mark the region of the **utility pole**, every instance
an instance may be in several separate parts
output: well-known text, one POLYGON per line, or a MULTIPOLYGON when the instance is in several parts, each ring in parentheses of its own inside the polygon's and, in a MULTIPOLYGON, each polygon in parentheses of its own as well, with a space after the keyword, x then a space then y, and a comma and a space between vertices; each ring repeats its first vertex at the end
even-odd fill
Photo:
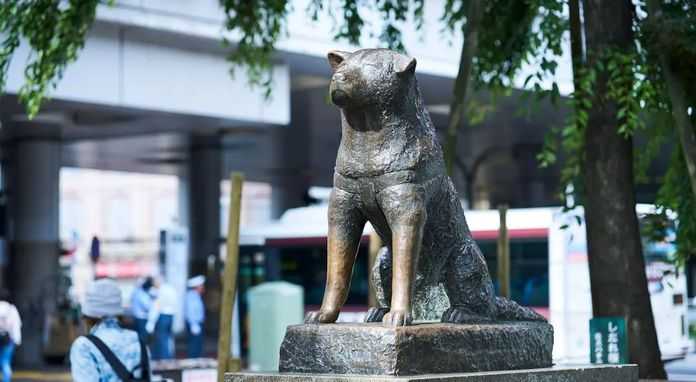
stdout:
POLYGON ((506 218, 508 208, 507 205, 500 205, 498 208, 500 221, 497 248, 497 273, 499 285, 499 295, 503 297, 510 298, 510 246, 506 218))
POLYGON ((232 359, 230 355, 231 349, 233 310, 235 299, 239 258, 239 237, 242 187, 244 179, 242 173, 234 172, 230 176, 231 183, 230 204, 228 214, 228 228, 226 244, 226 258, 223 276, 223 285, 222 300, 220 310, 220 330, 218 344, 218 373, 217 378, 218 382, 224 382, 224 373, 241 370, 241 364, 239 359, 232 359))

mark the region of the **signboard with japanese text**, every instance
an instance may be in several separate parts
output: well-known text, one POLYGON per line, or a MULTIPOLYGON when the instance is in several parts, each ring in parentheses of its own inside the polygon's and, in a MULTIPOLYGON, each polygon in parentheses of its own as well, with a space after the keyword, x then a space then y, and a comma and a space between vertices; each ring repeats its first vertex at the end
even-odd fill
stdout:
POLYGON ((628 363, 628 351, 625 319, 622 317, 599 317, 590 320, 590 359, 592 364, 623 364, 628 363))

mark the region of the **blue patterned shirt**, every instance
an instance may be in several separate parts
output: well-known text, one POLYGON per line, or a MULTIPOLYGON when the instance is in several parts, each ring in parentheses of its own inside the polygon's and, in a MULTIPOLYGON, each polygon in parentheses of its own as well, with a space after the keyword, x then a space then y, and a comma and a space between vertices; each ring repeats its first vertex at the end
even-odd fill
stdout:
MULTIPOLYGON (((73 343, 70 353, 71 371, 73 380, 77 382, 116 382, 120 381, 111 367, 101 353, 91 341, 84 337, 79 337, 73 343)), ((121 328, 116 318, 106 318, 92 328, 90 334, 94 335, 104 342, 130 372, 140 365, 141 356, 140 351, 140 346, 137 333, 133 331, 121 328)), ((136 377, 141 377, 140 368, 134 372, 136 377)))

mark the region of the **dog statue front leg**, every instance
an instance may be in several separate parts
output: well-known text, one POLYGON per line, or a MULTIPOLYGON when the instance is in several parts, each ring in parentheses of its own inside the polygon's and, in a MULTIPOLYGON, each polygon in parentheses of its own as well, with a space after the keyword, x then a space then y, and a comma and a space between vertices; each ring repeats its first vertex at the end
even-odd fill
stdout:
POLYGON ((329 201, 329 225, 327 249, 328 254, 327 263, 327 278, 325 292, 320 310, 308 313, 305 319, 305 323, 332 323, 336 321, 341 308, 346 301, 349 291, 353 265, 355 261, 362 232, 366 221, 357 207, 356 195, 334 188, 329 201))
POLYGON ((422 242, 424 227, 427 215, 425 208, 423 187, 417 184, 402 184, 385 189, 380 193, 379 198, 381 205, 392 231, 392 290, 390 311, 384 315, 382 322, 388 326, 403 326, 412 324, 412 304, 414 293, 416 270, 422 242))

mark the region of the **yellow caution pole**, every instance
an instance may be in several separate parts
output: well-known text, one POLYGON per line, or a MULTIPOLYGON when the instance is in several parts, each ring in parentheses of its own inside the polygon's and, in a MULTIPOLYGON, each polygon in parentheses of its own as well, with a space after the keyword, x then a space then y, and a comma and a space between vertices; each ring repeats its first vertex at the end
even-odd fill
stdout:
POLYGON ((499 295, 503 297, 510 298, 510 244, 506 220, 507 210, 508 208, 505 204, 498 207, 500 220, 497 253, 497 269, 499 285, 499 295))
POLYGON ((231 347, 233 311, 236 289, 239 259, 239 237, 242 188, 244 176, 240 173, 233 172, 230 177, 231 184, 230 201, 228 215, 228 228, 226 244, 226 259, 224 269, 222 299, 220 310, 220 328, 218 344, 218 382, 223 382, 225 372, 240 371, 240 361, 230 357, 231 347))

